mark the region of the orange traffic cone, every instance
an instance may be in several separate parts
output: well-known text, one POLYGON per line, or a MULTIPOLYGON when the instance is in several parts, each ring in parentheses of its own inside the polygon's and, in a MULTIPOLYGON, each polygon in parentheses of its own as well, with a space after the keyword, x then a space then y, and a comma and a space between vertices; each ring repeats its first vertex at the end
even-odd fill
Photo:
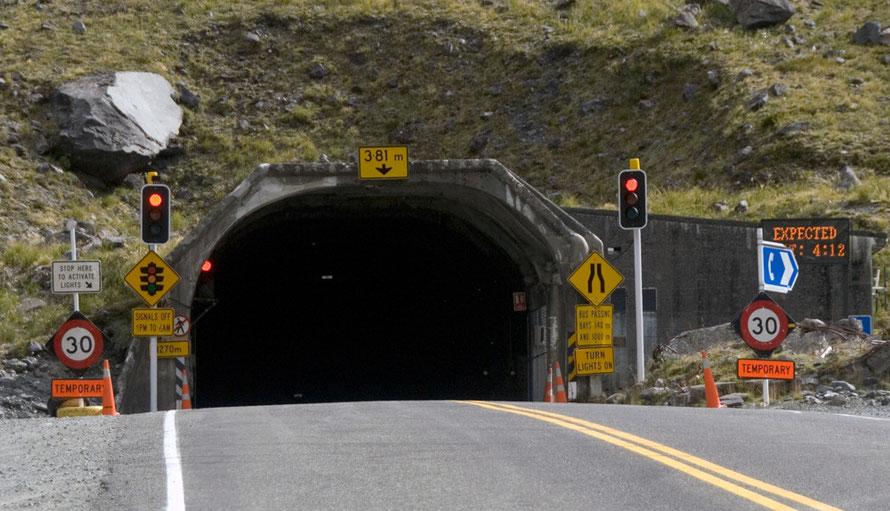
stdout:
POLYGON ((705 386, 706 406, 710 408, 725 408, 725 405, 721 404, 708 359, 704 350, 702 353, 705 386))
POLYGON ((102 415, 120 415, 116 410, 108 360, 106 358, 103 365, 103 385, 102 408, 102 415))
POLYGON ((191 401, 190 390, 188 383, 187 371, 183 368, 183 383, 182 387, 181 410, 188 410, 192 409, 192 405, 191 401))
POLYGON ((556 403, 567 403, 567 397, 565 388, 563 380, 561 373, 560 366, 558 362, 556 362, 556 403))
POLYGON ((548 376, 546 385, 545 390, 544 402, 554 402, 553 388, 552 386, 553 380, 552 367, 548 371, 548 376))

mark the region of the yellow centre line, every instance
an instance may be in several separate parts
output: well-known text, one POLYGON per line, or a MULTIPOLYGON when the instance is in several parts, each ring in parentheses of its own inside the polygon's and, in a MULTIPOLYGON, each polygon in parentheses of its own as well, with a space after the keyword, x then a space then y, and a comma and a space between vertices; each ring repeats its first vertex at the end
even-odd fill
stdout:
POLYGON ((794 508, 698 469, 690 465, 696 465, 727 478, 821 511, 842 511, 837 508, 731 470, 692 455, 629 433, 581 419, 555 413, 500 403, 491 403, 479 401, 457 401, 490 409, 529 417, 563 427, 626 449, 668 466, 770 509, 779 510, 793 510, 794 508))

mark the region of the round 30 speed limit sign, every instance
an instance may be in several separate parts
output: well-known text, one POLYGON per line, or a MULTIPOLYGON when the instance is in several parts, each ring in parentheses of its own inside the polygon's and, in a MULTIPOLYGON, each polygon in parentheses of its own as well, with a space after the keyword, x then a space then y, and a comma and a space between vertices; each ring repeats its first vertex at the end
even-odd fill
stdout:
POLYGON ((743 309, 739 323, 742 336, 746 343, 752 348, 759 351, 771 351, 778 347, 788 334, 789 326, 788 317, 778 304, 769 300, 755 300, 743 309))
POLYGON ((56 333, 53 339, 53 347, 56 355, 63 364, 73 369, 85 369, 97 362, 103 351, 104 341, 101 331, 87 319, 69 319, 56 333))

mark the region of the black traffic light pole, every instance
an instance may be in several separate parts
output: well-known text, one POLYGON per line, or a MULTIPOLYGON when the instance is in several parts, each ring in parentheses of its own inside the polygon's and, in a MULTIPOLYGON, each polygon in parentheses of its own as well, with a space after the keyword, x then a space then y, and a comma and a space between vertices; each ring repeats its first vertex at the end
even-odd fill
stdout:
MULTIPOLYGON (((170 211, 170 189, 165 185, 152 183, 153 173, 149 173, 147 177, 148 184, 143 185, 141 192, 140 213, 140 227, 142 241, 148 244, 150 252, 156 252, 158 244, 166 243, 169 239, 170 211)), ((149 343, 150 400, 150 411, 157 412, 158 396, 158 387, 157 336, 151 336, 149 343)), ((157 308, 155 303, 151 308, 157 308)))
POLYGON ((629 163, 630 168, 619 173, 619 226, 626 230, 633 230, 634 262, 635 313, 636 357, 636 383, 642 383, 645 378, 645 366, 643 314, 641 254, 641 229, 647 225, 647 191, 646 173, 640 169, 639 159, 633 158, 629 163))

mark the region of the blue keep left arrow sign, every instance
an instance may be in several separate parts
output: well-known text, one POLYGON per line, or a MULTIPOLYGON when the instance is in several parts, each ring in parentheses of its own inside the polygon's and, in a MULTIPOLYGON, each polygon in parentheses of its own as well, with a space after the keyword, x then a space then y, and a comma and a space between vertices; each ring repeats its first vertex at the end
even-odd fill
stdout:
POLYGON ((777 243, 764 242, 760 247, 761 253, 761 282, 765 290, 783 293, 791 291, 796 281, 799 271, 799 267, 794 256, 793 250, 777 243))

